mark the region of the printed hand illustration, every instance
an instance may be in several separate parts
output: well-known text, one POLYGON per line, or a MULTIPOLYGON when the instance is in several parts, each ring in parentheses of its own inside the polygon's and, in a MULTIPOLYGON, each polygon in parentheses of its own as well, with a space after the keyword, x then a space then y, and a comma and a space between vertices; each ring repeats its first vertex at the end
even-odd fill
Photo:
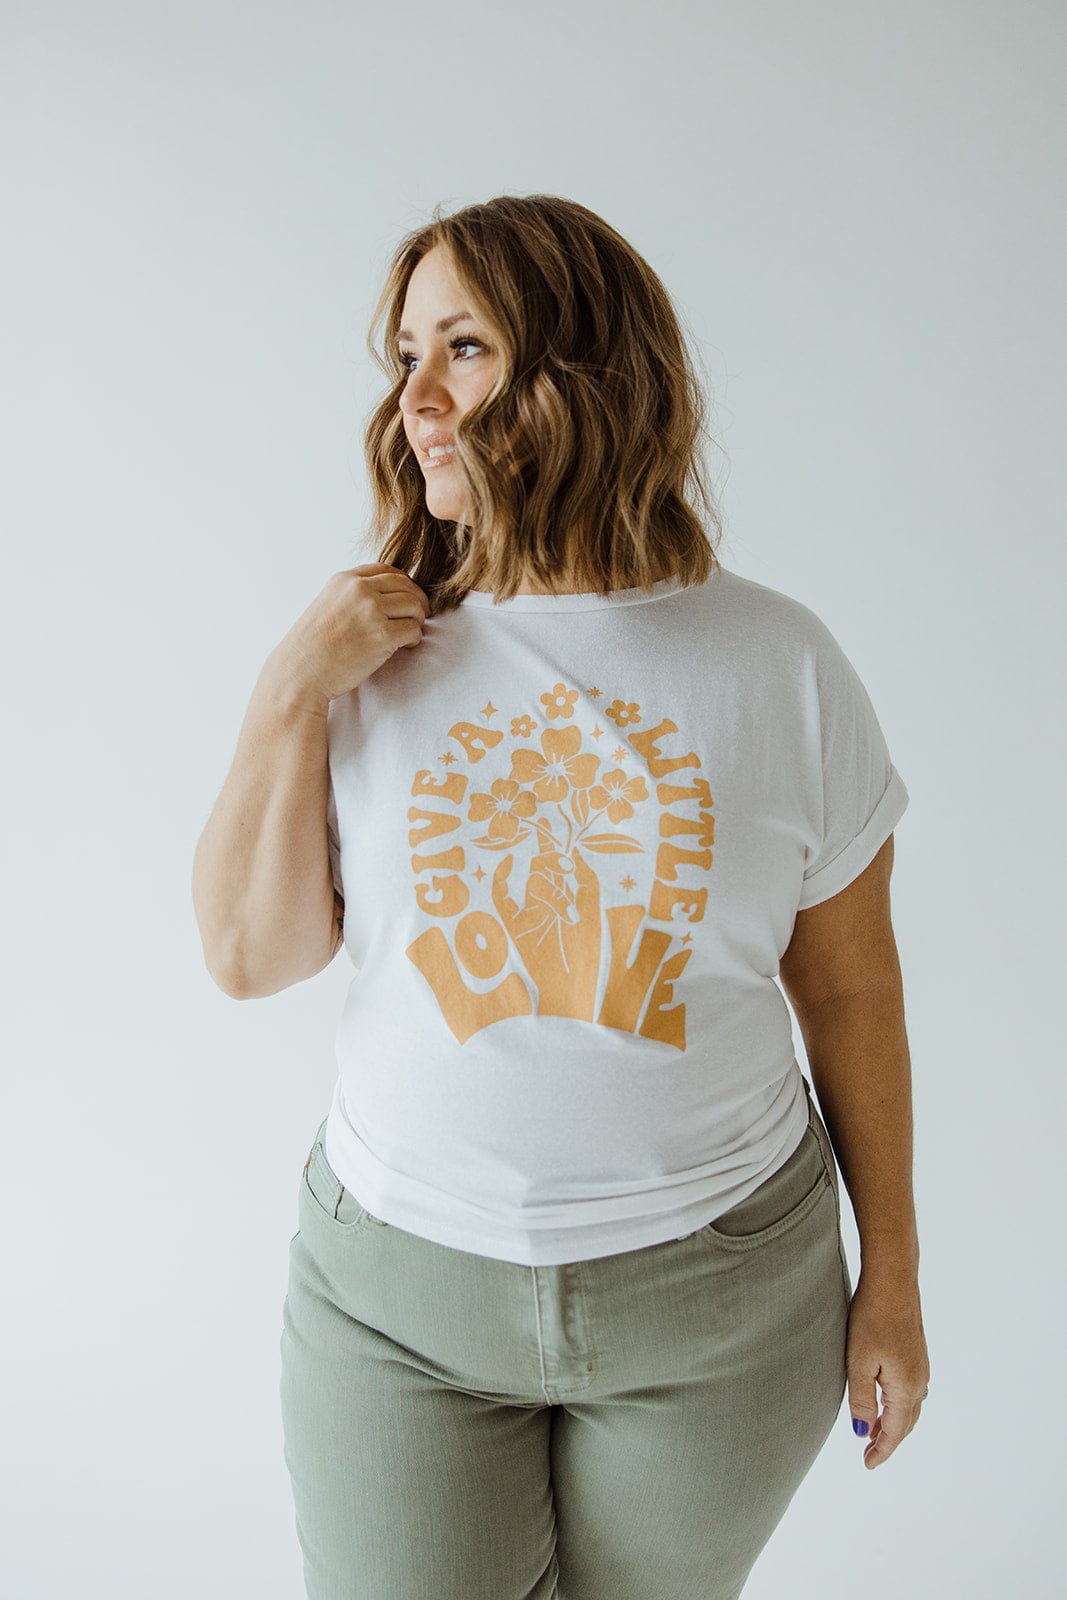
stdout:
POLYGON ((501 859, 493 873, 492 894, 497 913, 518 950, 537 991, 537 1012, 592 1019, 600 961, 601 922, 599 880, 577 849, 570 856, 554 849, 543 849, 531 859, 522 909, 509 893, 509 877, 515 858, 511 853, 501 859))

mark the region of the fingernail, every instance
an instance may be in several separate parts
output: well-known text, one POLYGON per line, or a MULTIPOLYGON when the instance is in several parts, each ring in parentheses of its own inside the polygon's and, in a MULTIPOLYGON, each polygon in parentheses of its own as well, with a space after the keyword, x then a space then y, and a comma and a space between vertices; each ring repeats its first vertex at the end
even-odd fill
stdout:
POLYGON ((868 1433, 868 1423, 864 1420, 853 1417, 853 1428, 855 1433, 860 1436, 866 1436, 868 1433))

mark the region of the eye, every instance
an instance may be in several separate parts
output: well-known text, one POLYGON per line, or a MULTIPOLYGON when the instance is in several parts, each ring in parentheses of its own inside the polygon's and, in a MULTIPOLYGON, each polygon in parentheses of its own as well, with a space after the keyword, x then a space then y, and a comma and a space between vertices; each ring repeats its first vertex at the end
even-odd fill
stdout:
MULTIPOLYGON (((485 347, 479 340, 466 336, 455 336, 449 343, 449 348, 453 349, 468 346, 472 346, 483 351, 485 347)), ((412 353, 404 351, 398 351, 397 358, 401 366, 410 372, 413 361, 418 360, 412 353)))

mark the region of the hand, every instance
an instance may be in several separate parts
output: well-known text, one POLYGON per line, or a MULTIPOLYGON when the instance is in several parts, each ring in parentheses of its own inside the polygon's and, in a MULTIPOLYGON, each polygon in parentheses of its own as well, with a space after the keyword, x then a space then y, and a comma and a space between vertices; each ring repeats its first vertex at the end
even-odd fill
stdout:
POLYGON ((370 563, 334 573, 270 655, 268 670, 272 686, 278 686, 323 714, 330 700, 349 692, 374 673, 400 647, 418 647, 430 603, 424 591, 402 570, 385 563, 370 563))
POLYGON ((510 852, 496 865, 491 884, 493 902, 501 921, 509 933, 537 990, 537 1013, 586 1019, 593 1015, 601 954, 600 940, 601 924, 599 879, 576 848, 571 856, 542 848, 521 870, 526 871, 522 909, 511 895, 509 879, 515 857, 510 852))
POLYGON ((898 1444, 915 1428, 927 1390, 930 1373, 917 1281, 912 1277, 874 1276, 861 1273, 849 1310, 846 1343, 847 1391, 851 1417, 867 1421, 869 1431, 863 1466, 872 1469, 888 1459, 898 1444), (882 1391, 882 1415, 877 1414, 876 1380, 882 1391))

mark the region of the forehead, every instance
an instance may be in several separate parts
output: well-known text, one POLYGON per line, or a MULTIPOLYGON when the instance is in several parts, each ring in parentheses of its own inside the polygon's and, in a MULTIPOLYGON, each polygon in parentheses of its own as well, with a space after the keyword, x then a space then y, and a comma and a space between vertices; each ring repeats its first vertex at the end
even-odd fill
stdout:
POLYGON ((417 316, 421 309, 434 310, 446 299, 454 303, 454 309, 459 309, 462 304, 463 287, 444 252, 436 246, 418 262, 407 285, 402 310, 405 317, 409 311, 417 316))

